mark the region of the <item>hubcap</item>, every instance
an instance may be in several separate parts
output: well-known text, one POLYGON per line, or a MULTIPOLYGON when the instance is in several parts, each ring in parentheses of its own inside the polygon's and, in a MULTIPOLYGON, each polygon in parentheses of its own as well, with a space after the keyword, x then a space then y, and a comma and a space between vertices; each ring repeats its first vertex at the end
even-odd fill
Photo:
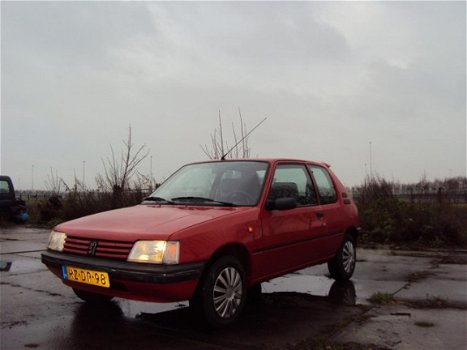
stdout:
POLYGON ((345 272, 347 273, 351 273, 354 267, 355 263, 355 249, 353 244, 349 241, 347 241, 344 245, 342 255, 342 260, 345 272))
POLYGON ((234 267, 227 267, 220 272, 215 282, 213 292, 213 300, 215 309, 218 315, 222 318, 228 318, 234 315, 237 311, 240 305, 243 291, 242 288, 242 282, 240 274, 234 267))

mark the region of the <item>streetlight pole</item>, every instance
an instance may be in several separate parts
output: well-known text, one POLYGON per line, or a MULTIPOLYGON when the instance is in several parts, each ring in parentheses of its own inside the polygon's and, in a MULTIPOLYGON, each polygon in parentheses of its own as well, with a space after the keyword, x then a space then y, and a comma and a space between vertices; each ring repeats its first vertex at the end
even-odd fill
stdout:
POLYGON ((32 165, 31 176, 31 189, 33 192, 34 188, 34 164, 32 165))

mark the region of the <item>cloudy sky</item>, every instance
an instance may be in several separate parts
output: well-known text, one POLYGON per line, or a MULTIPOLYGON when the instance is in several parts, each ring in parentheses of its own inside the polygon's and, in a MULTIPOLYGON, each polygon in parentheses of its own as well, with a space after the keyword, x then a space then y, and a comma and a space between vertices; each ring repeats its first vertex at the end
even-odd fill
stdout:
MULTIPOLYGON (((199 145, 208 143, 220 110, 226 128, 237 122, 239 107, 249 129, 267 116, 267 121, 251 135, 250 144, 253 156, 302 158, 328 162, 347 186, 358 185, 369 171, 371 141, 373 171, 387 178, 416 183, 424 174, 430 179, 466 174, 466 2, 87 2, 1 2, 1 173, 11 175, 19 188, 43 187, 51 168, 68 183, 73 183, 74 172, 81 180, 84 160, 86 185, 95 186, 94 175, 103 171, 101 159, 110 154, 110 145, 119 150, 130 123, 136 145, 145 144, 152 154, 154 175, 159 181, 185 163, 206 158, 199 145)), ((140 167, 141 173, 150 174, 149 158, 140 167)))

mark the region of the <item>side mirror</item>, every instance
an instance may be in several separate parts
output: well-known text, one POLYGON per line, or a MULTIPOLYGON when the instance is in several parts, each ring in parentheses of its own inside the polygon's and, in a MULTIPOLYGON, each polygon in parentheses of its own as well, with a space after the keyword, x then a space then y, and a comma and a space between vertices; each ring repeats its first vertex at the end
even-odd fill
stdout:
POLYGON ((297 202, 295 198, 291 197, 287 197, 283 198, 279 198, 275 200, 271 200, 267 202, 266 209, 269 210, 280 210, 280 211, 284 210, 288 210, 295 209, 297 206, 297 202))

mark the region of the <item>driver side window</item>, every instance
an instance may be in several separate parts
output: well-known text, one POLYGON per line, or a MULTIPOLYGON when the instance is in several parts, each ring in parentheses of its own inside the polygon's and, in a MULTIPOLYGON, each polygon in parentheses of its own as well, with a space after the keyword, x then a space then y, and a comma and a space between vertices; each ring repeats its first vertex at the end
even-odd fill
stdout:
POLYGON ((305 206, 314 205, 318 203, 317 197, 311 180, 305 167, 305 166, 297 164, 279 164, 276 168, 273 179, 273 182, 270 190, 268 200, 274 200, 281 198, 294 197, 297 201, 297 206, 305 206))

